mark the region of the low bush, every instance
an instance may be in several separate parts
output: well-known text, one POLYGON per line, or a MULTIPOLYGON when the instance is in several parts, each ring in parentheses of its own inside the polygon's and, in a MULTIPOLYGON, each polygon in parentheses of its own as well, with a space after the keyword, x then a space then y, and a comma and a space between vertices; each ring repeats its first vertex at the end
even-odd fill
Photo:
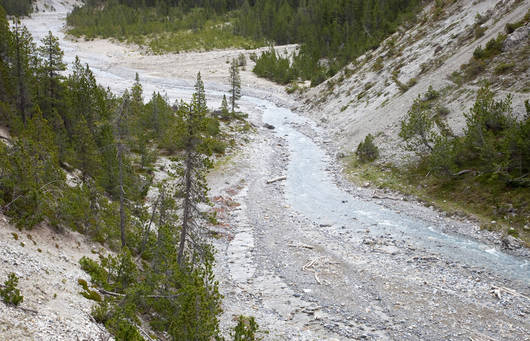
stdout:
POLYGON ((374 138, 370 133, 365 137, 364 141, 359 144, 356 151, 356 155, 360 162, 371 162, 375 160, 379 157, 379 151, 378 147, 374 143, 374 138))
POLYGON ((233 338, 234 341, 253 341, 257 340, 256 337, 256 333, 258 330, 258 325, 255 321, 254 317, 247 317, 241 315, 238 319, 238 323, 234 329, 233 338))
POLYGON ((15 273, 9 273, 8 278, 0 288, 0 296, 5 303, 17 306, 23 302, 23 297, 20 293, 20 291, 17 287, 19 278, 17 277, 15 273))
POLYGON ((473 53, 473 57, 478 60, 485 60, 490 59, 495 56, 502 52, 503 43, 507 36, 499 32, 499 35, 494 39, 489 40, 486 44, 485 49, 480 46, 475 49, 473 53))
POLYGON ((499 75, 500 74, 504 74, 508 72, 514 68, 516 64, 512 63, 502 63, 495 67, 495 74, 499 75))

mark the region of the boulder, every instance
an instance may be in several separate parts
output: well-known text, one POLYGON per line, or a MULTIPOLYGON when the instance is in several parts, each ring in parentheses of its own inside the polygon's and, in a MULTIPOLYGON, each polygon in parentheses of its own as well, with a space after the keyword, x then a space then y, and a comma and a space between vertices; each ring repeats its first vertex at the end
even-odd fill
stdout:
POLYGON ((518 46, 523 43, 528 43, 528 37, 530 30, 530 25, 526 25, 521 27, 515 30, 515 31, 508 35, 503 44, 503 51, 507 51, 513 49, 513 48, 518 46))

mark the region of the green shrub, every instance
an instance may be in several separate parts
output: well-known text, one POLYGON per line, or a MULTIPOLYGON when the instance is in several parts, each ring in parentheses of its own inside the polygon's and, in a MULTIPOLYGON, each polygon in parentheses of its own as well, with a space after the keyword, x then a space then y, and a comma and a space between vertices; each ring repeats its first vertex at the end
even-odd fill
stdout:
POLYGON ((93 306, 91 311, 91 315, 97 323, 101 323, 105 325, 108 320, 110 315, 108 302, 105 300, 93 306))
POLYGON ((356 151, 356 155, 360 162, 371 162, 375 160, 379 157, 379 151, 378 147, 374 143, 374 138, 370 133, 365 137, 364 141, 359 144, 356 151))
POLYGON ((485 49, 479 46, 475 49, 473 53, 473 57, 478 60, 490 59, 496 55, 500 54, 502 51, 503 43, 506 38, 505 34, 499 33, 497 37, 494 39, 489 40, 486 44, 485 49))
POLYGON ((443 135, 437 135, 434 139, 433 147, 432 150, 428 156, 428 167, 432 174, 444 176, 448 176, 456 172, 457 168, 455 160, 455 156, 457 149, 455 140, 443 135))
POLYGON ((512 63, 502 63, 495 67, 495 74, 504 74, 508 72, 514 68, 516 64, 512 63))
POLYGON ((240 315, 238 319, 238 325, 234 328, 233 339, 235 341, 256 341, 256 333, 258 330, 258 325, 255 321, 254 317, 248 317, 240 315))
POLYGON ((88 290, 81 292, 81 295, 90 300, 96 301, 97 302, 101 302, 102 300, 102 298, 100 294, 96 291, 88 289, 88 290))
POLYGON ((463 80, 468 81, 472 80, 475 78, 485 70, 486 66, 486 62, 480 59, 472 58, 469 63, 465 64, 462 65, 461 68, 464 74, 463 76, 463 80))
POLYGON ((429 101, 435 100, 435 99, 439 98, 440 94, 440 93, 433 88, 432 85, 429 85, 429 87, 427 91, 424 95, 424 100, 429 101))
POLYGON ((280 84, 287 84, 293 81, 297 78, 297 73, 295 69, 291 67, 290 61, 288 57, 283 57, 278 54, 272 46, 271 46, 269 50, 262 53, 256 61, 256 65, 254 66, 253 71, 257 76, 269 79, 280 84))
POLYGON ((508 34, 510 34, 518 28, 521 27, 530 21, 530 10, 528 10, 524 18, 518 22, 512 23, 507 23, 505 27, 505 32, 508 34))
POLYGON ((209 144, 210 147, 212 152, 218 154, 225 154, 227 145, 226 144, 225 142, 216 139, 212 139, 210 143, 209 144))
POLYGON ((17 287, 19 278, 17 277, 15 273, 9 273, 8 278, 4 283, 2 287, 0 287, 0 296, 6 304, 11 304, 17 306, 23 301, 23 297, 20 293, 20 291, 17 287))
POLYGON ((86 280, 80 278, 78 279, 78 283, 84 290, 88 290, 88 284, 86 280))
POLYGON ((477 39, 483 36, 484 36, 484 34, 487 29, 487 27, 480 25, 476 25, 474 29, 474 35, 475 39, 477 39))
POLYGON ((380 55, 376 60, 372 67, 372 71, 377 72, 381 71, 383 68, 384 67, 383 63, 383 59, 380 55))
POLYGON ((422 154, 425 150, 432 151, 434 140, 436 134, 433 129, 434 127, 434 120, 430 105, 422 100, 419 96, 415 101, 405 117, 401 122, 401 129, 399 135, 406 143, 407 149, 418 152, 418 153, 422 154))

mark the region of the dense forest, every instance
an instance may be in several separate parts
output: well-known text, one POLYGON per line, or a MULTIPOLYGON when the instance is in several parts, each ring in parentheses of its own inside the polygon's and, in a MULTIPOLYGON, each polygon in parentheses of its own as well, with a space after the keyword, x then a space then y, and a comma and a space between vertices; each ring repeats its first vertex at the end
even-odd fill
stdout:
POLYGON ((32 5, 35 0, 0 0, 0 6, 2 6, 8 15, 21 16, 26 16, 32 12, 32 5))
POLYGON ((274 73, 270 72, 263 75, 274 80, 280 79, 285 83, 296 79, 311 80, 313 85, 317 84, 336 73, 342 67, 371 48, 375 48, 385 37, 394 32, 399 24, 413 20, 421 1, 415 0, 391 0, 387 1, 355 0, 330 1, 325 0, 310 0, 306 1, 258 1, 252 6, 246 2, 241 7, 235 30, 240 34, 256 38, 264 37, 277 44, 301 43, 300 53, 292 58, 283 58, 266 55, 257 62, 258 69, 275 69, 274 73))
MULTIPOLYGON (((258 75, 287 82, 299 78, 312 80, 315 85, 337 72, 340 68, 369 49, 374 48, 387 36, 395 31, 398 25, 413 19, 421 4, 421 0, 280 0, 249 1, 245 0, 162 1, 116 0, 91 0, 82 8, 75 9, 68 17, 68 24, 73 26, 72 33, 77 35, 114 37, 148 45, 156 52, 180 51, 181 40, 190 39, 180 35, 178 39, 170 39, 164 34, 186 30, 201 31, 204 35, 195 35, 194 39, 202 39, 210 44, 209 48, 228 47, 254 47, 268 41, 272 44, 301 43, 299 55, 287 59, 287 65, 275 66, 270 64, 276 62, 279 58, 258 59, 262 69, 275 69, 276 76, 271 76, 269 71, 258 75)), ((207 49, 207 43, 201 47, 207 49)))
MULTIPOLYGON (((146 104, 139 76, 131 83, 132 87, 119 97, 97 84, 91 69, 77 58, 68 76, 58 40, 51 32, 36 45, 27 29, 15 21, 10 27, 4 10, 0 7, 0 129, 9 131, 0 141, 0 211, 20 228, 30 229, 43 221, 59 232, 69 229, 82 233, 114 250, 116 256, 100 254, 99 262, 83 257, 80 265, 91 277, 91 283, 81 280, 82 295, 97 302, 91 315, 120 340, 143 340, 145 336, 138 325, 148 322, 152 331, 162 333, 174 340, 210 340, 219 337, 218 318, 221 300, 212 271, 213 252, 205 237, 207 223, 213 219, 197 205, 209 204, 204 174, 212 164, 210 157, 215 152, 223 153, 225 143, 219 120, 208 111, 202 79, 198 73, 194 96, 190 103, 179 102, 171 105, 164 96, 154 92, 146 104), (173 161, 171 169, 163 169, 169 178, 161 183, 153 183, 156 160, 162 155, 173 161), (148 199, 147 193, 156 186, 154 197, 148 199)), ((240 317, 236 335, 245 335, 248 326, 256 327, 254 320, 240 317)))

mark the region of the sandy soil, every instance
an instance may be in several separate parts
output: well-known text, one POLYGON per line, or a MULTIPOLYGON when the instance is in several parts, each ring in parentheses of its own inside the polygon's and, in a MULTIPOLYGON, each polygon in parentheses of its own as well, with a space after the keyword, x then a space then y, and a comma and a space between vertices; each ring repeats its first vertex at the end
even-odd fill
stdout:
POLYGON ((78 294, 82 289, 77 282, 80 278, 89 281, 89 276, 79 268, 79 259, 84 256, 97 259, 96 253, 101 250, 101 246, 93 243, 84 236, 74 232, 57 233, 44 225, 37 226, 31 230, 21 231, 8 223, 6 216, 0 215, 0 265, 0 282, 4 283, 9 273, 14 272, 19 278, 19 287, 25 299, 19 307, 12 307, 0 302, 0 335, 3 340, 102 340, 107 340, 108 334, 105 329, 92 320, 90 313, 93 302, 78 294))

